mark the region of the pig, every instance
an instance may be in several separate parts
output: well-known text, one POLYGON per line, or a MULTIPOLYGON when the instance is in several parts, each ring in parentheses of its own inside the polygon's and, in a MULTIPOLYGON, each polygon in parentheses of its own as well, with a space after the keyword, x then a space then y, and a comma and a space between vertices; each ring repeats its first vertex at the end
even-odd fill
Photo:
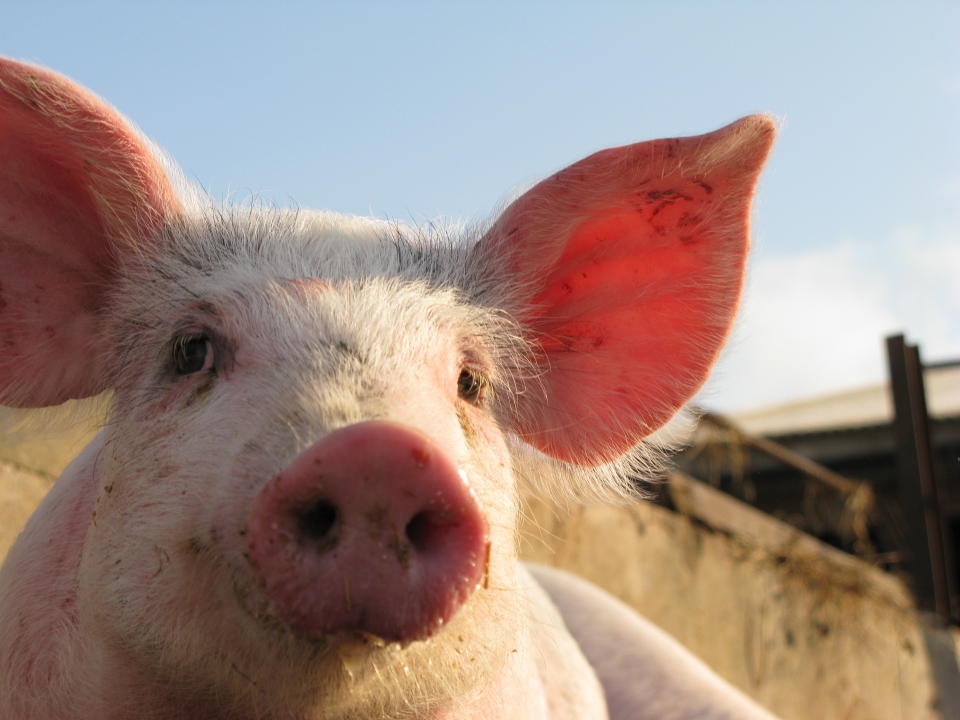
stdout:
POLYGON ((38 67, 3 59, 0 69, 0 405, 35 409, 109 393, 111 414, 98 436, 67 469, 22 531, 0 573, 0 718, 7 720, 565 720, 770 717, 655 627, 608 595, 573 576, 520 562, 515 537, 521 487, 575 500, 632 498, 663 452, 651 435, 679 411, 705 380, 731 326, 743 282, 752 196, 776 128, 770 117, 752 115, 707 135, 645 142, 600 151, 550 176, 509 203, 493 221, 473 228, 421 228, 327 212, 220 206, 190 184, 174 164, 107 104, 65 77, 38 67))

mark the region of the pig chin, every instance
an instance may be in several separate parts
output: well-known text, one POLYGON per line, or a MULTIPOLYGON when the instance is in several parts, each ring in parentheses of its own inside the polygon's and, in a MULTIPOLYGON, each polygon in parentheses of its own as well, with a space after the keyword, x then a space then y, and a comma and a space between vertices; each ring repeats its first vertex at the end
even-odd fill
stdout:
MULTIPOLYGON (((157 716, 229 720, 368 720, 373 717, 439 718, 454 704, 478 695, 497 676, 520 641, 519 610, 504 600, 517 598, 511 593, 479 590, 444 627, 429 638, 407 644, 385 643, 360 633, 342 632, 318 639, 301 637, 260 607, 253 612, 255 586, 250 579, 249 592, 236 594, 231 603, 211 584, 196 583, 193 593, 185 590, 179 598, 154 596, 148 605, 132 601, 125 621, 112 615, 113 646, 115 653, 105 667, 112 676, 127 677, 149 707, 177 708, 178 714, 157 716), (168 602, 189 603, 190 607, 179 606, 177 627, 161 627, 157 620, 168 602), (498 633, 481 632, 495 626, 498 633)), ((207 577, 223 580, 223 566, 207 577)), ((138 717, 154 718, 148 711, 138 717)))
POLYGON ((515 621, 518 613, 494 606, 488 593, 478 593, 441 629, 429 638, 408 643, 389 642, 360 631, 342 631, 319 639, 305 638, 287 628, 274 617, 260 613, 246 615, 258 625, 259 645, 246 656, 252 661, 245 672, 251 681, 280 693, 288 700, 296 699, 306 718, 313 717, 307 709, 312 708, 318 717, 367 718, 385 716, 419 717, 421 713, 432 713, 448 705, 453 699, 467 696, 486 684, 505 662, 519 630, 515 621), (492 621, 499 630, 496 634, 482 634, 478 628, 489 627, 492 621), (276 676, 285 678, 287 686, 281 690, 277 687, 276 676), (258 668, 270 669, 269 676, 258 677, 258 668))
MULTIPOLYGON (((179 703, 188 698, 203 705, 210 703, 226 709, 224 718, 247 718, 251 708, 258 709, 252 717, 282 720, 329 720, 380 717, 435 718, 455 700, 475 695, 503 668, 520 635, 520 599, 513 593, 479 588, 446 625, 427 639, 406 643, 388 643, 363 632, 344 631, 313 639, 296 633, 275 616, 251 575, 210 556, 214 568, 203 569, 207 581, 194 583, 166 601, 190 604, 193 610, 180 609, 178 616, 185 621, 171 636, 156 626, 158 607, 142 608, 143 616, 131 624, 123 641, 124 655, 133 664, 146 662, 145 673, 177 689, 179 703), (480 631, 495 626, 498 633, 480 631)), ((507 578, 496 578, 491 587, 509 587, 507 578)))

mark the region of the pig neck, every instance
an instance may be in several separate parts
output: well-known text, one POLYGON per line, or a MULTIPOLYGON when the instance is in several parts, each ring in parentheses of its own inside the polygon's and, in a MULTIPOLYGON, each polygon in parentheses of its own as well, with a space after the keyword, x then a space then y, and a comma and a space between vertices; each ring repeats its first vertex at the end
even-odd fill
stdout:
POLYGON ((95 471, 96 460, 103 447, 102 432, 64 472, 29 521, 11 550, 0 574, 0 670, 20 674, 12 681, 0 679, 0 686, 14 688, 19 694, 7 700, 12 708, 24 708, 17 714, 7 714, 8 708, 0 697, 0 718, 17 717, 26 720, 61 717, 64 704, 73 705, 84 696, 85 679, 72 672, 78 658, 87 658, 87 647, 83 644, 77 608, 78 571, 83 547, 98 492, 95 471), (49 709, 35 709, 45 702, 49 709))
MULTIPOLYGON (((516 651, 511 653, 502 669, 468 701, 457 701, 429 716, 429 720, 520 720, 568 720, 566 715, 550 714, 545 690, 535 663, 535 655, 528 643, 523 643, 516 651)), ((574 720, 572 715, 569 720, 574 720)))
MULTIPOLYGON (((579 705, 558 707, 548 696, 549 691, 542 679, 543 668, 538 665, 537 639, 523 637, 495 677, 466 697, 457 699, 445 705, 416 717, 404 715, 404 720, 606 720, 606 715, 581 714, 579 705)), ((104 699, 95 717, 99 720, 239 720, 325 720, 327 716, 317 711, 265 717, 225 710, 223 704, 210 702, 208 698, 185 697, 159 684, 147 674, 139 674, 136 661, 118 649, 99 670, 111 679, 107 689, 114 697, 104 699), (136 698, 134 707, 131 698, 136 698)), ((374 720, 361 709, 357 715, 348 716, 357 720, 374 720)), ((393 715, 389 718, 377 716, 377 720, 394 720, 393 715)))
MULTIPOLYGON (((98 670, 110 677, 110 682, 104 689, 113 694, 110 698, 103 697, 100 707, 90 720, 171 720, 325 720, 326 714, 312 712, 264 717, 226 710, 222 704, 214 703, 205 698, 185 697, 158 684, 146 674, 138 674, 136 660, 129 658, 125 661, 121 650, 114 655, 98 670)), ((551 708, 535 662, 536 653, 522 645, 510 656, 501 671, 485 685, 466 698, 459 698, 443 707, 416 717, 404 715, 405 720, 602 720, 599 716, 576 715, 576 708, 551 708)), ((373 720, 360 709, 355 720, 373 720)), ((395 720, 392 716, 381 720, 395 720)))
POLYGON ((101 486, 96 466, 106 441, 102 432, 66 469, 27 524, 7 558, 0 579, 0 667, 18 675, 13 683, 0 678, 0 686, 14 688, 18 695, 0 698, 0 719, 45 720, 63 718, 67 709, 76 720, 107 720, 197 718, 218 720, 217 716, 178 712, 156 714, 158 707, 173 708, 159 699, 162 689, 143 674, 121 649, 102 644, 78 610, 79 569, 88 529, 95 521, 95 509, 101 486))
MULTIPOLYGON (((490 680, 465 697, 459 698, 416 717, 404 715, 405 720, 607 720, 605 708, 592 694, 593 687, 589 685, 584 693, 580 667, 566 660, 567 650, 551 631, 543 632, 542 626, 532 623, 517 641, 502 667, 490 680), (558 663, 558 651, 564 656, 558 663)), ((116 695, 111 699, 105 699, 96 720, 247 720, 325 720, 326 716, 316 711, 266 717, 249 715, 243 712, 231 712, 205 698, 185 697, 159 683, 147 673, 140 672, 135 658, 130 658, 118 647, 98 670, 111 679, 108 689, 116 695), (131 698, 136 698, 137 707, 131 707, 131 698)), ((361 708, 355 720, 372 720, 361 708)), ((521 590, 528 581, 526 571, 521 569, 521 590)), ((533 611, 541 611, 540 598, 533 600, 533 611)))
POLYGON ((609 720, 603 691, 594 673, 566 628, 561 616, 551 600, 525 567, 517 565, 517 590, 523 598, 529 618, 525 631, 499 673, 476 694, 472 702, 458 702, 430 716, 428 720, 609 720))

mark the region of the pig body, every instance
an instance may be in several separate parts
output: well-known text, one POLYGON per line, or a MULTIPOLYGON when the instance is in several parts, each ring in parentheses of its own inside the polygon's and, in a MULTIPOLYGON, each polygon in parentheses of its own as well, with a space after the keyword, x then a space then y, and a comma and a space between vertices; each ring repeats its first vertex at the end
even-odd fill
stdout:
POLYGON ((491 226, 471 232, 425 231, 329 213, 219 208, 206 201, 110 108, 68 80, 47 71, 3 60, 0 71, 0 339, 0 403, 38 407, 111 390, 114 410, 102 433, 67 470, 28 524, 0 571, 0 717, 22 720, 172 718, 217 720, 590 719, 616 718, 766 716, 610 597, 548 570, 530 570, 517 561, 515 537, 520 482, 578 495, 623 496, 654 455, 641 441, 698 389, 723 340, 736 305, 746 248, 750 196, 773 132, 769 119, 752 117, 704 137, 646 143, 600 152, 543 182, 509 206, 491 226))

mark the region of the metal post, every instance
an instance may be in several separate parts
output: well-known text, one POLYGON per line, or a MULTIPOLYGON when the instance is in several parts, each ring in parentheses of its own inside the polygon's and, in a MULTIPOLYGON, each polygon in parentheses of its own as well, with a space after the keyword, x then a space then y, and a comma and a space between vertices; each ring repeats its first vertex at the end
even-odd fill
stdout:
POLYGON ((894 431, 897 450, 900 493, 908 546, 909 567, 918 604, 923 609, 935 612, 947 621, 951 616, 951 580, 946 563, 944 524, 941 502, 943 491, 939 486, 934 471, 922 369, 918 348, 906 343, 903 334, 886 339, 890 378, 890 385, 894 408, 894 431))

